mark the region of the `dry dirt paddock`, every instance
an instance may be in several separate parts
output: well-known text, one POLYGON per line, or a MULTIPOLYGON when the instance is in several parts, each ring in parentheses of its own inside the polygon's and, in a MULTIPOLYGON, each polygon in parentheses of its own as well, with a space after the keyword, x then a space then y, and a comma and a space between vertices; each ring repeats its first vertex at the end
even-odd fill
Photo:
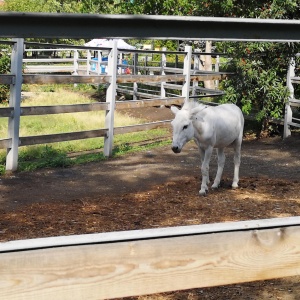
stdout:
MULTIPOLYGON (((165 147, 129 155, 125 157, 63 169, 50 169, 29 173, 18 173, 0 178, 0 241, 40 237, 150 228, 255 219, 294 216, 300 216, 300 136, 294 136, 284 141, 279 138, 268 138, 257 140, 244 140, 242 151, 242 162, 240 170, 240 187, 234 191, 230 187, 233 170, 232 149, 227 149, 227 159, 222 184, 218 190, 212 191, 205 197, 197 196, 200 185, 199 156, 194 142, 187 144, 181 154, 173 154, 169 147, 165 147)), ((150 299, 276 299, 295 300, 300 299, 300 276, 282 279, 208 288, 204 288, 131 298, 150 299)), ((217 162, 215 153, 211 162, 211 174, 215 174, 217 162)))

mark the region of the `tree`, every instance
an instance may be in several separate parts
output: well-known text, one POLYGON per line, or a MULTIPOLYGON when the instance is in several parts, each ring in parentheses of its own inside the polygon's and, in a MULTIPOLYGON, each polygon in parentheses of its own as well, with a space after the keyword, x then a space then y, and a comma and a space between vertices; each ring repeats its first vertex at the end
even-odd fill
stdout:
POLYGON ((31 12, 45 12, 70 13, 81 12, 82 6, 82 2, 78 0, 79 1, 69 0, 28 0, 24 1, 16 0, 6 0, 2 8, 5 11, 31 12))
MULTIPOLYGON (((273 0, 227 0, 223 1, 215 0, 109 0, 46 0, 6 0, 4 8, 9 11, 56 12, 106 13, 164 15, 231 17, 256 18, 300 19, 300 11, 298 7, 299 0, 289 0, 285 1, 273 0)), ((289 57, 300 51, 299 44, 261 43, 216 43, 216 52, 226 51, 232 58, 226 69, 234 71, 237 75, 226 81, 223 81, 223 87, 227 93, 222 101, 233 102, 241 106, 244 112, 248 113, 254 109, 258 110, 256 118, 264 124, 267 117, 282 117, 284 109, 284 104, 288 94, 285 81, 289 57)), ((160 46, 164 46, 164 42, 160 41, 160 46)))
MULTIPOLYGON (((8 54, 7 53, 8 46, 2 45, 2 49, 0 51, 0 74, 6 74, 10 73, 10 58, 8 54)), ((0 83, 0 102, 7 101, 7 100, 9 96, 9 92, 10 88, 9 85, 1 85, 0 83)))

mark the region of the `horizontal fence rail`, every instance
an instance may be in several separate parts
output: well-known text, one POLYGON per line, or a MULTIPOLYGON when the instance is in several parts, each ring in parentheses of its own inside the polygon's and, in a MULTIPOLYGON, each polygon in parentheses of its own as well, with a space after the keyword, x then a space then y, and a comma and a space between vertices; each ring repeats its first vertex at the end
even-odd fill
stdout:
MULTIPOLYGON (((0 289, 0 299, 86 299, 113 298, 192 288, 238 283, 291 276, 300 274, 300 218, 294 218, 259 220, 244 222, 202 225, 196 228, 192 226, 95 235, 90 235, 9 242, 0 244, 0 270, 1 274, 0 289)), ((21 59, 17 54, 18 42, 23 50, 22 37, 43 38, 94 38, 94 32, 102 36, 132 38, 191 39, 214 40, 300 42, 300 20, 275 20, 189 17, 51 14, 13 13, 0 13, 0 36, 17 38, 10 43, 14 44, 12 57, 16 63, 12 66, 12 76, 0 78, 13 86, 11 102, 14 105, 20 100, 20 89, 23 77, 17 76, 21 59)), ((116 56, 110 51, 107 76, 97 77, 99 81, 106 81, 108 88, 106 107, 102 107, 108 114, 107 124, 112 123, 113 119, 110 113, 119 106, 114 100, 117 77, 112 71, 117 69, 116 56)), ((13 106, 0 111, 9 121, 10 134, 16 130, 23 108, 13 106)), ((26 143, 27 136, 19 139, 17 131, 17 137, 10 136, 0 141, 0 145, 11 150, 9 156, 15 158, 19 141, 26 143)), ((182 98, 175 99, 177 104, 189 98, 189 87, 185 82, 191 82, 192 74, 187 74, 184 67, 184 76, 182 98)), ((128 129, 107 127, 99 130, 94 134, 109 136, 112 130, 118 132, 128 129)), ((149 104, 151 100, 144 100, 131 105, 149 104)), ((153 124, 142 124, 140 128, 144 126, 157 126, 153 124)), ((13 169, 15 165, 9 164, 8 168, 13 169)), ((33 113, 26 108, 25 113, 33 113)))
POLYGON ((105 299, 171 291, 201 287, 205 287, 298 275, 300 271, 300 221, 298 216, 293 218, 249 221, 221 224, 213 224, 119 232, 50 238, 0 243, 0 266, 1 272, 0 297, 8 300, 22 297, 28 299, 88 299, 105 299))
POLYGON ((113 38, 168 39, 190 39, 213 40, 256 41, 273 41, 288 42, 299 41, 300 24, 299 20, 248 19, 246 18, 225 18, 203 17, 162 16, 128 15, 116 15, 68 14, 62 13, 58 14, 17 13, 0 13, 0 36, 5 37, 13 37, 18 38, 22 37, 41 38, 95 38, 95 31, 100 36, 105 36, 113 38))

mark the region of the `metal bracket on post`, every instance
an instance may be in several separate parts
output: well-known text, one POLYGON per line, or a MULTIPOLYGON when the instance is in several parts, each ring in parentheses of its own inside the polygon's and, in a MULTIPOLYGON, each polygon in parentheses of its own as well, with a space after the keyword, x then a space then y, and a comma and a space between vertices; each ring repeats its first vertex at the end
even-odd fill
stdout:
POLYGON ((184 60, 183 75, 185 75, 185 81, 183 85, 182 92, 182 96, 185 97, 185 102, 189 101, 190 83, 191 62, 192 60, 192 47, 190 46, 185 46, 185 50, 186 54, 184 60))
POLYGON ((12 48, 11 61, 11 74, 15 76, 15 82, 10 87, 10 92, 9 107, 13 107, 13 115, 8 118, 8 136, 11 140, 11 146, 7 149, 6 166, 6 171, 16 171, 18 166, 18 158, 19 136, 20 119, 21 109, 20 107, 21 103, 21 97, 22 75, 22 68, 24 45, 24 38, 13 39, 14 43, 15 42, 12 48))
POLYGON ((287 76, 287 86, 290 92, 287 103, 285 105, 284 125, 283 139, 284 138, 286 138, 291 135, 291 132, 289 123, 292 122, 292 111, 289 103, 290 99, 293 99, 294 97, 294 88, 292 83, 291 78, 295 76, 295 62, 294 58, 291 58, 289 65, 287 76))
POLYGON ((113 47, 110 52, 108 56, 108 65, 107 72, 110 77, 110 83, 107 89, 106 98, 106 102, 110 103, 109 108, 110 109, 106 111, 105 126, 108 130, 107 136, 104 139, 104 156, 108 157, 112 156, 113 143, 114 133, 114 119, 115 103, 117 83, 116 82, 117 76, 118 54, 117 44, 117 40, 114 40, 113 47))

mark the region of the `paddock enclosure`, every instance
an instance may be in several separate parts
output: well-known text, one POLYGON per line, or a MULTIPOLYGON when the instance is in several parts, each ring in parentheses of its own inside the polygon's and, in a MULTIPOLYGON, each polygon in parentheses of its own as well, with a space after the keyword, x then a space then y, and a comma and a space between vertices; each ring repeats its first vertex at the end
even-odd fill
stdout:
MULTIPOLYGON (((97 299, 141 295, 197 288, 186 293, 175 292, 174 297, 205 299, 218 299, 232 291, 231 299, 249 299, 240 293, 252 293, 250 299, 267 299, 271 292, 272 298, 297 299, 299 295, 298 285, 300 268, 299 251, 299 155, 299 140, 297 135, 285 140, 244 141, 244 154, 241 167, 241 189, 235 190, 228 189, 229 170, 224 170, 224 179, 221 189, 201 199, 198 195, 198 183, 197 152, 193 145, 186 145, 187 151, 180 156, 172 156, 166 148, 127 157, 123 160, 113 159, 97 165, 93 173, 90 165, 62 170, 48 170, 32 174, 18 174, 1 178, 2 205, 0 257, 0 296, 5 299, 97 299), (256 280, 284 278, 269 282, 274 289, 266 288, 269 283, 256 280), (221 286, 212 290, 213 294, 206 287, 221 286), (97 185, 99 178, 107 179, 97 185), (252 282, 243 286, 242 282, 252 282)), ((57 31, 68 37, 92 37, 88 27, 105 31, 110 37, 183 38, 197 38, 212 40, 262 40, 287 42, 299 40, 300 21, 163 17, 99 16, 20 14, 0 14, 0 36, 20 39, 24 37, 57 37, 57 31), (69 25, 64 31, 58 30, 67 20, 69 25), (84 21, 87 26, 78 28, 78 20, 84 21)), ((22 113, 16 114, 15 107, 6 109, 12 131, 16 131, 18 119, 22 113)), ((189 97, 190 79, 188 73, 183 73, 183 100, 189 97)), ((4 79, 12 84, 16 96, 21 82, 14 81, 17 77, 13 72, 4 79)), ((117 81, 115 72, 110 78, 99 75, 92 77, 95 82, 107 80, 110 84, 117 81)), ((20 140, 17 133, 8 146, 16 151, 20 140)), ((104 103, 108 117, 113 107, 112 102, 104 103)), ((226 167, 230 164, 231 156, 229 152, 226 167)), ((60 80, 58 76, 53 76, 51 80, 60 80)), ((105 129, 107 140, 109 135, 105 129)))

